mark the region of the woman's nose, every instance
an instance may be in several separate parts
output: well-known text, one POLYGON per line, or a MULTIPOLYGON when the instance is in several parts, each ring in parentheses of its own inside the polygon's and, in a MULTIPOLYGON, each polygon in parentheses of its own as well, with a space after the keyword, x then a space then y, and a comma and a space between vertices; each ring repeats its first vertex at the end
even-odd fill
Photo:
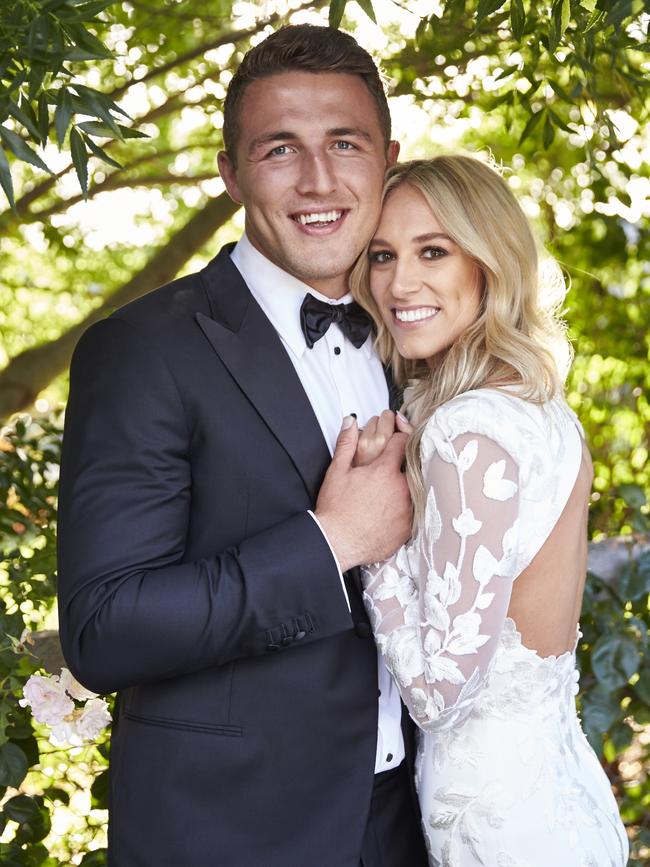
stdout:
POLYGON ((405 300, 418 292, 421 286, 421 281, 416 270, 408 265, 408 263, 398 261, 392 277, 390 288, 391 293, 396 300, 405 300))

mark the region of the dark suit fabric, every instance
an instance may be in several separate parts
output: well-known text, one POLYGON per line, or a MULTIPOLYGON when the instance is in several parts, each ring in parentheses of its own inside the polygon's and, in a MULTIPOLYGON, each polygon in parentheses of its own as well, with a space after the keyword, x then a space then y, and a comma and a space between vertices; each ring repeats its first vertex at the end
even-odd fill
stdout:
POLYGON ((354 614, 347 610, 334 558, 310 515, 330 455, 311 407, 280 340, 247 289, 225 248, 204 270, 156 290, 91 327, 81 339, 73 358, 62 462, 59 535, 60 629, 65 656, 74 675, 91 690, 119 693, 111 751, 110 864, 114 867, 357 867, 372 791, 377 709, 376 653, 366 625, 356 577, 346 577, 354 614))

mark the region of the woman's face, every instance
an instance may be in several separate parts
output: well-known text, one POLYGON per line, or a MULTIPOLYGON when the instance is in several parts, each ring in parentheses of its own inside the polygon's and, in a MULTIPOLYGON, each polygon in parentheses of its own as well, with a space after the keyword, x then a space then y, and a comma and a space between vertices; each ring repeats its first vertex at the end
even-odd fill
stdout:
POLYGON ((451 345, 477 318, 481 299, 481 273, 477 264, 451 240, 433 214, 420 192, 407 184, 402 184, 390 194, 384 205, 379 224, 370 246, 370 287, 372 295, 401 355, 409 359, 433 359, 437 354, 451 345))

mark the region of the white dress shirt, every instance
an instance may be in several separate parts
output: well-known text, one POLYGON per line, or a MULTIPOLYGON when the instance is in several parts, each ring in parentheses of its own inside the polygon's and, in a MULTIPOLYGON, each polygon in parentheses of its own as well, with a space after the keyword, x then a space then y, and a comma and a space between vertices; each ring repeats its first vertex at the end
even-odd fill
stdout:
MULTIPOLYGON (((347 303, 353 299, 350 294, 333 301, 276 266, 254 247, 244 234, 231 253, 231 258, 257 302, 278 333, 307 395, 331 453, 333 453, 343 417, 355 413, 360 427, 388 406, 388 391, 383 367, 372 346, 372 336, 358 350, 345 337, 336 323, 331 324, 325 335, 309 350, 300 326, 300 308, 307 293, 327 303, 347 303)), ((378 704, 378 731, 375 773, 397 767, 405 756, 401 727, 401 705, 398 691, 389 674, 382 659, 378 656, 379 699, 378 704)), ((341 585, 349 603, 341 574, 341 585)))

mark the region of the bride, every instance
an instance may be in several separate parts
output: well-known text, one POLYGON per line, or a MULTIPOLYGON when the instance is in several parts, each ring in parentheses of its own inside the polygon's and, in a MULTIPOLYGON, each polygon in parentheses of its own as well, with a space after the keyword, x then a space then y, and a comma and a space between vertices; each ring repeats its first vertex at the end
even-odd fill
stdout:
MULTIPOLYGON (((389 171, 382 215, 367 256, 352 275, 356 297, 377 320, 379 349, 400 383, 416 381, 406 394, 407 419, 398 417, 397 428, 408 433, 407 472, 415 508, 413 538, 389 560, 364 569, 365 599, 380 649, 420 730, 416 780, 431 867, 625 867, 629 846, 607 778, 581 730, 574 703, 578 678, 575 655, 586 568, 587 509, 593 470, 580 426, 563 397, 563 375, 570 354, 561 326, 540 300, 536 246, 525 216, 501 176, 477 159, 457 155, 401 164, 389 171)), ((367 463, 380 453, 395 424, 391 413, 367 424, 359 439, 356 463, 367 463)))

